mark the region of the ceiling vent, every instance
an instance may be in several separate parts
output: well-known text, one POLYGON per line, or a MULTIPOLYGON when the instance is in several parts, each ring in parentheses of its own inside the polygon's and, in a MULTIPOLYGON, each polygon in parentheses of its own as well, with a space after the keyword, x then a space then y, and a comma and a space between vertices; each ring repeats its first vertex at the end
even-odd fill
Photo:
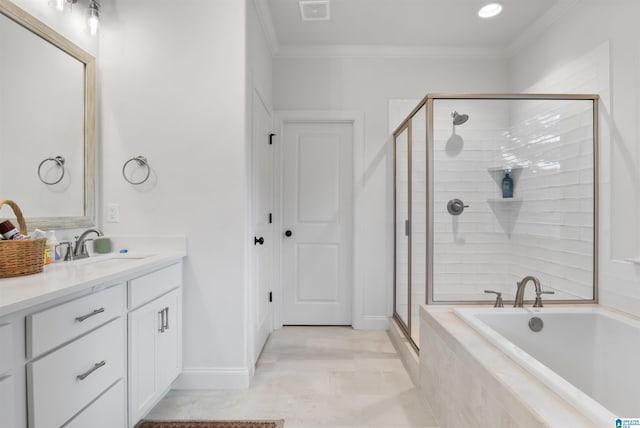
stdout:
POLYGON ((300 0, 299 4, 302 21, 326 21, 330 20, 330 9, 329 0, 300 0))

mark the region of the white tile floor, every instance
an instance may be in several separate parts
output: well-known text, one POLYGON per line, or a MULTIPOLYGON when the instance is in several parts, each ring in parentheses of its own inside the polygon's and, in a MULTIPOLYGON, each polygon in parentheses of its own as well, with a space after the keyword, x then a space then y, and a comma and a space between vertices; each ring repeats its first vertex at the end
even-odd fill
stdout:
POLYGON ((149 414, 148 419, 285 419, 285 428, 341 427, 386 427, 390 428, 423 427, 437 428, 431 409, 417 387, 413 385, 388 337, 386 332, 353 330, 349 327, 285 327, 272 333, 257 364, 255 376, 249 389, 238 391, 171 391, 149 414))

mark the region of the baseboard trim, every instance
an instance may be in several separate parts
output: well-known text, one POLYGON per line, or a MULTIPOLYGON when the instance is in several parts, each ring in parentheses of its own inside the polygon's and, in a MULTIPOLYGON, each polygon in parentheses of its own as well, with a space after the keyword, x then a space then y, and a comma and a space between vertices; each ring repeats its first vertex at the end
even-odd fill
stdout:
POLYGON ((250 372, 248 368, 185 368, 171 387, 174 389, 193 389, 197 390, 220 389, 247 389, 250 384, 250 372))
POLYGON ((356 321, 353 325, 353 329, 364 330, 388 330, 389 326, 388 318, 384 316, 363 316, 362 319, 356 321))

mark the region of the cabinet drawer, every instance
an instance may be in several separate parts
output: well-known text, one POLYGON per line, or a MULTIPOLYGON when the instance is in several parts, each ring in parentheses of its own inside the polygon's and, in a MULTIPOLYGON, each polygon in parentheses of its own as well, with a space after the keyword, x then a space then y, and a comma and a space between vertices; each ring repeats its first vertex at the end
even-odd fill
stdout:
POLYGON ((26 317, 27 327, 27 358, 32 359, 68 341, 73 339, 110 320, 123 314, 124 308, 124 284, 120 284, 105 290, 73 300, 26 317))
POLYGON ((15 427, 16 425, 14 396, 16 395, 14 389, 14 380, 12 376, 6 376, 4 377, 0 376, 0 427, 15 427))
POLYGON ((120 380, 117 384, 113 386, 104 394, 72 420, 65 428, 111 428, 126 427, 125 384, 124 380, 120 380))
POLYGON ((139 306, 177 287, 181 286, 182 282, 182 267, 181 262, 134 279, 129 281, 129 308, 131 309, 139 306))
POLYGON ((8 373, 11 369, 12 363, 12 359, 11 350, 14 349, 12 324, 6 323, 0 323, 0 378, 4 374, 8 373))
POLYGON ((123 377, 125 360, 124 337, 124 321, 120 317, 85 336, 38 360, 27 365, 29 424, 31 428, 58 427, 67 421, 110 386, 123 377), (87 375, 83 380, 80 375, 87 375))

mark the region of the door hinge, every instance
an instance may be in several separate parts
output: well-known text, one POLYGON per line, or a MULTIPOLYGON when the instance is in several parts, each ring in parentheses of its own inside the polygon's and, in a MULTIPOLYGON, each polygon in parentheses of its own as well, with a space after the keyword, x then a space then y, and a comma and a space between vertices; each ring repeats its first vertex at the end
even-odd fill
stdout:
POLYGON ((269 145, 272 145, 273 143, 273 137, 277 135, 273 133, 270 133, 269 136, 269 145))
POLYGON ((273 223, 273 217, 272 213, 269 213, 268 216, 268 223, 271 224, 273 223))
POLYGON ((269 302, 272 302, 273 301, 273 297, 272 292, 269 292, 269 302))

